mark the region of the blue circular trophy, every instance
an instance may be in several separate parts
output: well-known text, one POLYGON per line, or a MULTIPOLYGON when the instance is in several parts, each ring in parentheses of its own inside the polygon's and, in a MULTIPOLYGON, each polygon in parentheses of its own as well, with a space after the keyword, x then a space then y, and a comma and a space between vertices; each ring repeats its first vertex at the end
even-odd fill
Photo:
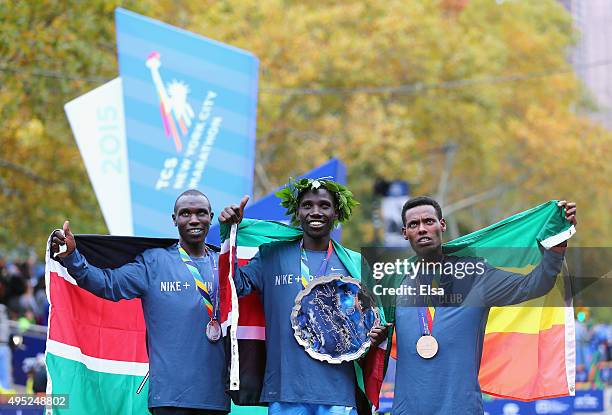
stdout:
POLYGON ((351 277, 339 276, 323 276, 313 280, 297 295, 291 315, 291 322, 296 340, 312 358, 334 364, 355 360, 361 357, 370 347, 370 339, 368 334, 372 328, 380 325, 380 317, 373 297, 365 291, 358 280, 351 277))

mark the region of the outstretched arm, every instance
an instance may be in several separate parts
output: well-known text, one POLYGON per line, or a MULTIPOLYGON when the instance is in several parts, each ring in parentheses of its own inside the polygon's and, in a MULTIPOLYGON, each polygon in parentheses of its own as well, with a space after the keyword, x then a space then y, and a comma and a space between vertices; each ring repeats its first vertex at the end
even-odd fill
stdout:
POLYGON ((533 269, 529 274, 525 275, 502 270, 492 267, 487 267, 485 273, 480 277, 483 284, 479 284, 482 291, 482 297, 486 306, 502 306, 516 304, 545 295, 551 290, 555 283, 556 277, 560 271, 564 255, 557 252, 545 251, 540 264, 533 269))
POLYGON ((85 258, 78 252, 75 239, 69 228, 69 222, 65 221, 62 231, 54 231, 51 240, 51 252, 58 255, 71 276, 75 279, 79 286, 99 297, 114 301, 118 301, 122 299, 130 299, 142 296, 146 291, 148 279, 147 268, 141 254, 132 262, 115 269, 101 269, 89 264, 85 258), (66 247, 65 252, 59 253, 62 246, 66 247))

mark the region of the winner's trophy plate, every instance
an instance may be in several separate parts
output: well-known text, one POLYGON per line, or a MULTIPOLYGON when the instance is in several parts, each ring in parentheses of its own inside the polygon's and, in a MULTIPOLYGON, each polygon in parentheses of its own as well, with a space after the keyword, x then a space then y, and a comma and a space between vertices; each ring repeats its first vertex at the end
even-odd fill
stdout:
POLYGON ((359 281, 351 277, 337 276, 325 276, 314 279, 297 295, 291 315, 291 322, 296 340, 303 347, 309 355, 315 359, 335 364, 358 359, 366 352, 370 345, 370 339, 368 335, 372 327, 380 325, 380 317, 373 297, 363 289, 359 281))

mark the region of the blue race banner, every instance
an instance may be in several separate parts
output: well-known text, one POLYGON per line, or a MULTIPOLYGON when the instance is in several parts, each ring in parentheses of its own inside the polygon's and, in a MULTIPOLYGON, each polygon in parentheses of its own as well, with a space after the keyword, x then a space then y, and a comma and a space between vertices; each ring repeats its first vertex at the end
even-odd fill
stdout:
POLYGON ((115 10, 120 75, 122 79, 134 235, 142 236, 176 236, 170 216, 176 196, 185 189, 196 188, 207 194, 214 208, 234 203, 246 194, 252 194, 254 160, 258 70, 258 59, 250 53, 134 13, 123 9, 115 10))
POLYGON ((484 403, 484 411, 485 415, 573 415, 573 397, 559 398, 529 402, 524 402, 502 399, 496 399, 490 402, 484 403))
POLYGON ((608 403, 608 407, 605 406, 604 399, 604 390, 600 389, 594 389, 592 390, 577 390, 574 399, 574 411, 582 413, 597 413, 604 412, 605 409, 610 409, 608 403))
POLYGON ((604 401, 604 390, 577 390, 575 396, 555 398, 530 402, 522 402, 504 399, 495 399, 484 402, 484 407, 485 415, 570 415, 576 413, 603 413, 606 408, 604 401))
MULTIPOLYGON (((273 194, 286 185, 284 185, 274 191, 253 203, 251 202, 246 206, 244 216, 251 219, 272 220, 282 222, 289 223, 289 219, 285 214, 285 208, 280 206, 280 199, 273 194)), ((325 163, 302 175, 296 178, 320 178, 330 176, 336 181, 342 184, 346 184, 346 167, 340 160, 333 158, 325 163)), ((216 245, 220 245, 219 234, 219 226, 216 222, 211 228, 208 235, 207 242, 216 245)), ((341 234, 340 227, 332 231, 332 237, 340 242, 341 234)), ((242 195, 229 204, 238 204, 243 195, 242 195)), ((216 210, 221 211, 226 205, 218 206, 216 210)))

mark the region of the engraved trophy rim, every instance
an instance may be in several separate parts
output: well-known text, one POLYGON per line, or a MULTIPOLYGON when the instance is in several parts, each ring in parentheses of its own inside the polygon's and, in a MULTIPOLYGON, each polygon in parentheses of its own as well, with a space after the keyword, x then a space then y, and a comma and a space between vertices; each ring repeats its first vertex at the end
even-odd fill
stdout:
MULTIPOLYGON (((361 291, 362 285, 360 281, 354 277, 338 275, 333 276, 322 276, 314 279, 303 289, 296 296, 290 317, 292 326, 294 333, 294 337, 302 348, 313 358, 317 360, 333 364, 340 364, 345 362, 354 361, 363 356, 371 346, 371 340, 369 337, 361 346, 357 351, 338 357, 334 357, 328 354, 321 353, 313 350, 310 344, 299 335, 300 328, 297 319, 301 306, 301 301, 306 295, 310 294, 313 288, 335 281, 339 281, 356 284, 361 291)), ((375 318, 373 327, 380 325, 380 315, 377 307, 369 307, 374 311, 375 318)))

